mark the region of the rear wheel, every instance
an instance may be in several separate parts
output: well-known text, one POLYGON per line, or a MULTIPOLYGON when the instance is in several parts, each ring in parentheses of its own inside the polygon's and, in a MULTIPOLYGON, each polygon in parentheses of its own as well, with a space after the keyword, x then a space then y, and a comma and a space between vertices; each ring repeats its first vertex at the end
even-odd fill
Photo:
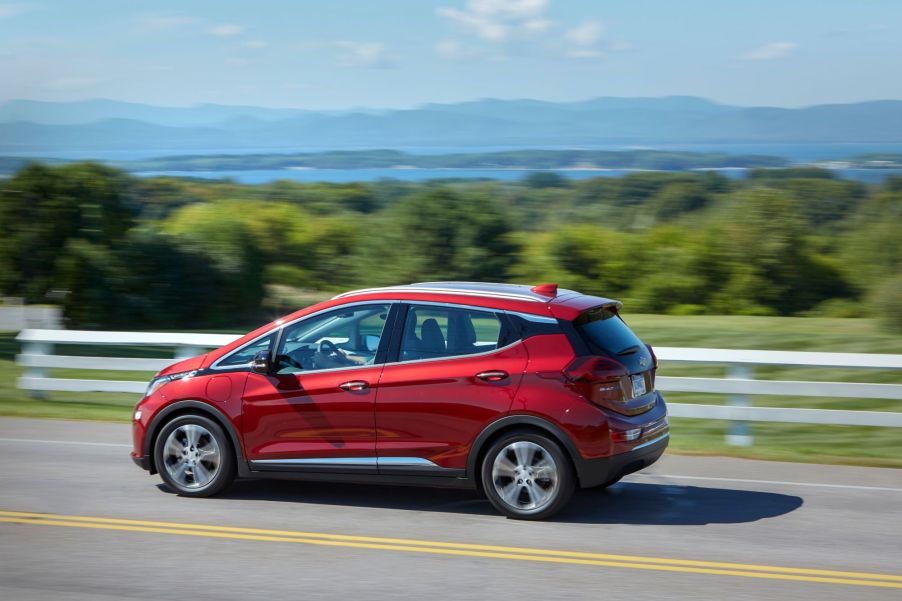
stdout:
POLYGON ((511 518, 533 520, 548 518, 562 509, 569 501, 575 489, 575 479, 569 459, 558 444, 546 436, 529 432, 521 432, 504 435, 489 448, 482 462, 482 483, 485 494, 496 509, 511 518))
POLYGON ((160 432, 155 443, 155 464, 163 480, 180 495, 202 497, 215 495, 231 484, 235 476, 235 460, 231 445, 223 429, 215 421, 200 415, 182 415, 167 423, 160 432))

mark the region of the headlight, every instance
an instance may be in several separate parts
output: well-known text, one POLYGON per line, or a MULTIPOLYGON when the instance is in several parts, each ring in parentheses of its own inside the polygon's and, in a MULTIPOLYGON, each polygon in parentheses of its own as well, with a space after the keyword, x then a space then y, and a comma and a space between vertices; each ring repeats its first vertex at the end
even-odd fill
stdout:
POLYGON ((191 371, 178 373, 155 377, 149 383, 145 392, 144 397, 147 397, 154 393, 157 389, 169 382, 174 380, 188 378, 192 377, 197 373, 195 369, 191 371))

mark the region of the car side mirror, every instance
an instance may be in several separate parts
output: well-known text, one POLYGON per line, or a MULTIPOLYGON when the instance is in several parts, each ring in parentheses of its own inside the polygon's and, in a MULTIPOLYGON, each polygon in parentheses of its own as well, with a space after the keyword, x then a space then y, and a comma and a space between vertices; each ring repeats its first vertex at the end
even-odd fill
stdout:
POLYGON ((258 352, 254 357, 252 364, 252 371, 262 374, 269 374, 271 371, 271 367, 270 354, 268 350, 264 350, 258 352))

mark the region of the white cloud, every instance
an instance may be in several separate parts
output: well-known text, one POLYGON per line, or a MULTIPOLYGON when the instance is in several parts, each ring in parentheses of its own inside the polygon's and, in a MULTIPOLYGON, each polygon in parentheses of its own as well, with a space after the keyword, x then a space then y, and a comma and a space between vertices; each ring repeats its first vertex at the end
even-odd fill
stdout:
POLYGON ((744 53, 738 57, 742 60, 747 60, 751 61, 758 60, 770 60, 782 58, 790 55, 799 46, 795 43, 789 42, 772 42, 744 53))
POLYGON ((507 37, 509 30, 508 26, 502 23, 496 21, 484 15, 463 11, 456 9, 443 7, 438 9, 438 14, 443 17, 457 24, 463 29, 470 31, 475 34, 484 39, 492 41, 497 41, 502 40, 507 37))
POLYGON ((564 41, 568 47, 564 52, 566 57, 578 59, 598 59, 607 57, 607 51, 618 49, 621 47, 611 42, 604 42, 603 37, 604 28, 602 22, 595 20, 582 22, 564 33, 564 41))
POLYGON ((244 67, 249 65, 253 62, 248 59, 241 57, 230 57, 225 60, 227 65, 234 67, 244 67))
POLYGON ((384 68, 393 66, 395 61, 389 54, 385 45, 379 42, 359 42, 343 40, 334 42, 339 51, 338 62, 340 66, 349 67, 384 68))
POLYGON ((544 15, 548 5, 548 0, 469 0, 465 9, 443 7, 437 8, 437 14, 467 32, 491 42, 502 41, 519 32, 542 32, 554 25, 544 15))
POLYGON ((598 21, 587 21, 569 30, 564 34, 566 40, 577 46, 593 46, 601 39, 603 30, 602 24, 598 21))
POLYGON ((437 15, 445 20, 458 31, 458 36, 436 43, 436 53, 447 60, 504 59, 508 57, 542 56, 557 58, 598 59, 631 46, 626 43, 606 40, 603 23, 595 18, 578 22, 566 30, 548 15, 549 0, 468 0, 463 7, 444 6, 437 9, 437 15))
POLYGON ((243 44, 246 48, 255 49, 260 49, 264 48, 268 46, 268 42, 261 40, 246 40, 243 44))
POLYGON ((222 24, 207 28, 207 34, 219 37, 230 37, 239 35, 244 32, 244 28, 238 25, 232 24, 222 24))

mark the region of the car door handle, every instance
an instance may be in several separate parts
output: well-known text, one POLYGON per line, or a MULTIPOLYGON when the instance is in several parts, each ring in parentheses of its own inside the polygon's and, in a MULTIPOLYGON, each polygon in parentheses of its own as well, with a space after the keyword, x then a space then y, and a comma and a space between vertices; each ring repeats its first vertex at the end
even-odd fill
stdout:
POLYGON ((350 392, 355 392, 365 390, 369 388, 369 383, 361 380, 351 381, 340 384, 339 387, 341 389, 350 392))
POLYGON ((491 370, 476 374, 476 378, 486 381, 492 382, 496 382, 501 381, 507 379, 510 375, 506 372, 501 370, 491 370))

